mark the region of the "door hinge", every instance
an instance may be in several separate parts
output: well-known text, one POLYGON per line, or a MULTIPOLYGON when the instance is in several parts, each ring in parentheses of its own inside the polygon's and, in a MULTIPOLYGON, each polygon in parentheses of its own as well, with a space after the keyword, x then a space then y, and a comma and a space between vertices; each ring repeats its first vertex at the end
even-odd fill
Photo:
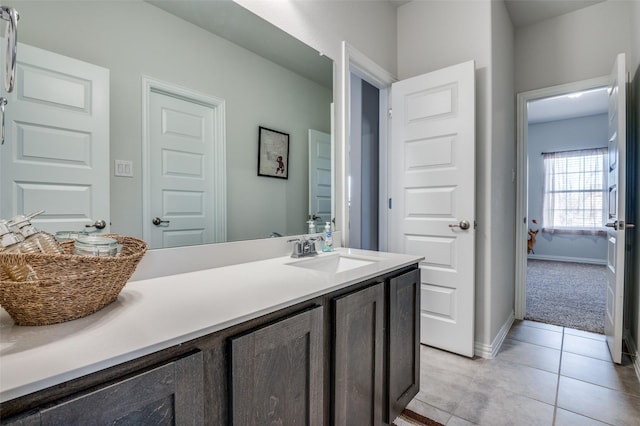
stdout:
POLYGON ((388 118, 391 119, 392 119, 393 112, 391 108, 388 111, 388 118))
POLYGON ((388 208, 391 209, 392 209, 392 198, 389 198, 388 201, 388 208))

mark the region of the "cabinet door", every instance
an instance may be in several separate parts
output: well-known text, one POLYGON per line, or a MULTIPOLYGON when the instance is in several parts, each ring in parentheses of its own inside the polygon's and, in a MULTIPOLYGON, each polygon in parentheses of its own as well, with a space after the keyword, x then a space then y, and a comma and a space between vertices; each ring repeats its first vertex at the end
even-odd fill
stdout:
POLYGON ((231 339, 231 380, 232 384, 231 397, 231 413, 233 425, 323 425, 323 332, 322 307, 317 307, 241 336, 231 339))
POLYGON ((335 365, 333 381, 334 393, 334 425, 376 425, 383 424, 383 407, 385 403, 383 389, 384 307, 384 283, 379 283, 359 291, 334 299, 335 315, 333 327, 335 334, 334 359, 335 365))
POLYGON ((420 349, 419 345, 420 329, 419 311, 420 303, 420 273, 418 269, 389 280, 389 350, 388 354, 389 394, 389 415, 387 422, 391 423, 402 411, 411 400, 419 392, 420 362, 420 349))
POLYGON ((195 354, 102 388, 85 395, 70 400, 40 411, 41 425, 93 425, 98 424, 147 425, 204 424, 203 385, 203 361, 202 352, 195 354))

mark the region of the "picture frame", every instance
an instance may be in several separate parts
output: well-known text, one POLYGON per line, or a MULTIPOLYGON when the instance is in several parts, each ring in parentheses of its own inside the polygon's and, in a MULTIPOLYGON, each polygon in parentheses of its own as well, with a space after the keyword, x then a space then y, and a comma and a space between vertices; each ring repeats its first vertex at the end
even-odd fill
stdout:
POLYGON ((259 126, 258 145, 258 176, 262 176, 283 179, 288 179, 289 169, 289 134, 261 126, 259 126))

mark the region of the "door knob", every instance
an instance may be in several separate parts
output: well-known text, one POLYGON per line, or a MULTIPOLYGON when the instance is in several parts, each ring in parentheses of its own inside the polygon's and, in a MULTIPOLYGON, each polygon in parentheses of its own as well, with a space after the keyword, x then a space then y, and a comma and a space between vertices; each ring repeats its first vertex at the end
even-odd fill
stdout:
POLYGON ((451 228, 455 228, 458 227, 463 230, 466 230, 470 228, 470 222, 466 220, 463 220, 458 223, 460 224, 451 224, 447 225, 451 228))
POLYGON ((171 222, 168 220, 163 220, 158 217, 154 217, 152 220, 152 223, 155 225, 168 224, 171 222))
POLYGON ((614 228, 616 230, 620 230, 631 229, 635 228, 635 224, 626 223, 623 221, 616 221, 613 223, 606 223, 605 226, 608 227, 614 228))
POLYGON ((106 226, 106 221, 104 220, 98 219, 100 220, 96 220, 94 224, 88 224, 84 226, 88 228, 89 228, 93 227, 97 229, 104 229, 106 226))

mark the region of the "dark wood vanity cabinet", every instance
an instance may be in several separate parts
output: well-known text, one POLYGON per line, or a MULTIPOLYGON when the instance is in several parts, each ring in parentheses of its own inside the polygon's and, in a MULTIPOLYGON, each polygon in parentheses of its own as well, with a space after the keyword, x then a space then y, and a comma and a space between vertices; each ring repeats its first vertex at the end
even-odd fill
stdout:
POLYGON ((17 425, 65 425, 146 424, 160 425, 191 424, 196 425, 204 423, 203 353, 199 352, 172 362, 95 389, 57 401, 49 406, 45 406, 25 416, 19 416, 4 424, 17 425))
POLYGON ((334 299, 333 383, 333 425, 376 425, 391 424, 419 391, 419 322, 420 276, 418 268, 408 272, 334 299))
POLYGON ((231 338, 231 410, 231 418, 233 426, 256 425, 284 425, 288 424, 318 426, 323 425, 323 307, 317 307, 237 337, 231 338))
POLYGON ((415 269, 388 281, 388 337, 389 341, 387 357, 388 379, 388 411, 385 422, 390 423, 396 418, 419 391, 420 369, 420 274, 419 269, 415 269))
POLYGON ((356 425, 376 425, 383 424, 384 393, 384 365, 383 361, 384 349, 384 304, 385 300, 384 283, 377 284, 334 299, 334 338, 333 351, 334 365, 333 384, 334 401, 333 424, 339 426, 356 425))
POLYGON ((0 423, 13 425, 138 424, 249 425, 261 424, 346 425, 371 425, 390 424, 419 390, 419 314, 420 280, 417 265, 412 265, 316 297, 149 355, 3 403, 0 407, 0 423))

